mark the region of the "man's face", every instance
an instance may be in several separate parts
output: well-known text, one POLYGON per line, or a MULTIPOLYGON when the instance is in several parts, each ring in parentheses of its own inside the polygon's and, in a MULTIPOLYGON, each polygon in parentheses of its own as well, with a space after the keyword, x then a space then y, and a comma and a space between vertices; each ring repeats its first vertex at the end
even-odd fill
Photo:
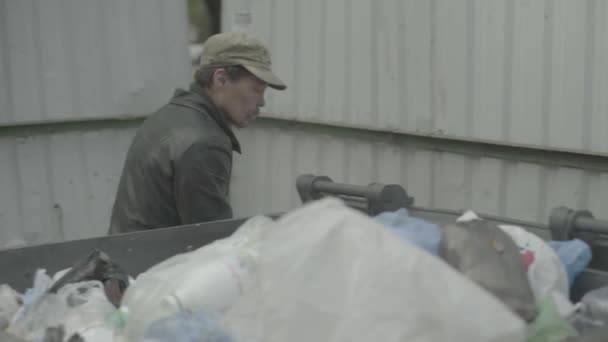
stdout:
POLYGON ((221 100, 218 106, 226 115, 231 122, 238 127, 245 127, 259 115, 260 108, 265 105, 264 95, 267 87, 265 83, 253 76, 245 76, 234 81, 226 79, 221 91, 221 100))

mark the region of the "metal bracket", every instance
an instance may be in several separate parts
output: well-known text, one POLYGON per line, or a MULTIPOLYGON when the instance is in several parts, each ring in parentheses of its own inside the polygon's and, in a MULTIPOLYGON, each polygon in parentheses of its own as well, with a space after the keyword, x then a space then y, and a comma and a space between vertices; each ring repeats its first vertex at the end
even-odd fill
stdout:
POLYGON ((600 234, 608 234, 608 222, 595 219, 591 211, 583 210, 576 211, 563 206, 553 209, 550 215, 549 222, 549 226, 553 240, 566 240, 574 238, 575 232, 580 232, 600 234))
POLYGON ((341 198, 349 206, 363 211, 370 215, 376 215, 385 211, 393 211, 412 206, 414 201, 400 185, 375 183, 364 186, 336 183, 326 176, 317 176, 309 174, 299 176, 296 182, 296 187, 302 201, 304 203, 322 198, 326 196, 335 196, 341 198))

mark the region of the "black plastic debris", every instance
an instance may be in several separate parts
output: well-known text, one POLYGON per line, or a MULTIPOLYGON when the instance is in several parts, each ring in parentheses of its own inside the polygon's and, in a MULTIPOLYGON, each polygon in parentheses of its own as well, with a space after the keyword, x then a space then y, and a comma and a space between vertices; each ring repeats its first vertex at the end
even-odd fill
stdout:
MULTIPOLYGON (((63 325, 60 325, 56 327, 49 327, 45 330, 45 334, 42 342, 63 342, 65 335, 65 329, 63 325)), ((78 334, 73 334, 66 342, 85 342, 83 338, 78 334)))
POLYGON ((108 255, 100 250, 96 249, 86 257, 77 262, 73 267, 50 288, 49 292, 54 293, 67 284, 95 280, 102 282, 104 286, 104 291, 108 299, 114 306, 119 307, 122 297, 128 286, 129 282, 127 273, 118 265, 111 260, 108 255))

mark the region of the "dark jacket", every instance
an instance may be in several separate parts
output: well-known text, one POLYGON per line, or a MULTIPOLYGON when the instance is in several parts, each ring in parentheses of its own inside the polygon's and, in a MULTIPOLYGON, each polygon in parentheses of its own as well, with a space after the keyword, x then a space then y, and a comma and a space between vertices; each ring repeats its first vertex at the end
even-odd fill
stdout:
POLYGON ((240 152, 240 146, 225 117, 215 106, 199 85, 192 84, 190 91, 178 89, 170 102, 144 121, 138 130, 128 152, 114 204, 109 233, 114 234, 231 218, 232 212, 228 199, 232 162, 232 150, 240 152))

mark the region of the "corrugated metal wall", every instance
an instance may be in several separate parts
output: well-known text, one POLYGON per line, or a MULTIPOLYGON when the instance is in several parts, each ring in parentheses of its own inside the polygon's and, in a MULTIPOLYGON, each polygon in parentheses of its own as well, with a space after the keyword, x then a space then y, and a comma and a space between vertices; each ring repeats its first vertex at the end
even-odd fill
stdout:
POLYGON ((235 13, 251 12, 252 18, 251 31, 269 44, 278 72, 289 85, 287 92, 270 95, 268 110, 278 117, 314 122, 322 122, 424 135, 429 134, 571 150, 608 155, 608 45, 608 2, 601 0, 381 0, 377 1, 359 0, 224 0, 224 29, 231 30, 235 13))
POLYGON ((110 118, 124 119, 148 114, 169 100, 175 87, 188 85, 191 73, 187 45, 187 21, 185 0, 0 0, 0 246, 21 242, 38 243, 103 235, 108 229, 110 210, 127 148, 139 121, 99 121, 110 118))
POLYGON ((243 156, 235 156, 232 198, 237 215, 243 216, 287 210, 300 204, 295 187, 296 176, 306 173, 329 176, 336 181, 364 185, 375 181, 401 184, 416 201, 416 205, 452 209, 473 209, 479 212, 538 222, 547 222, 550 209, 563 204, 573 208, 587 208, 600 217, 605 217, 608 200, 608 164, 601 162, 586 166, 582 162, 554 163, 549 159, 543 161, 542 152, 538 151, 524 159, 518 150, 500 155, 465 147, 466 153, 459 153, 452 143, 430 143, 421 138, 370 132, 318 125, 295 124, 273 120, 263 120, 254 127, 240 131, 239 135, 243 148, 243 156))
MULTIPOLYGON (((604 1, 440 0, 355 1, 225 0, 224 23, 229 29, 232 13, 253 12, 253 31, 270 44, 277 69, 290 86, 288 92, 271 92, 268 110, 281 120, 264 120, 240 133, 245 154, 236 157, 231 195, 237 216, 282 211, 299 205, 294 182, 299 173, 327 174, 338 181, 363 184, 375 181, 403 184, 420 205, 456 209, 465 208, 528 220, 545 221, 551 207, 563 204, 605 214, 608 192, 608 162, 600 157, 544 153, 539 150, 514 149, 506 153, 496 144, 462 145, 456 140, 426 141, 425 135, 579 150, 589 154, 608 155, 608 99, 603 93, 608 86, 606 21, 608 6, 604 1), (363 127, 369 130, 343 128, 339 126, 363 127)), ((147 114, 166 102, 174 87, 186 85, 189 78, 184 1, 127 0, 0 0, 0 127, 0 242, 0 246, 20 240, 35 243, 96 236, 106 233, 110 211, 126 149, 140 121, 97 120, 147 114)))
POLYGON ((26 128, 0 129, 0 197, 0 246, 22 243, 33 244, 91 237, 105 234, 109 226, 109 217, 126 152, 139 121, 127 121, 113 124, 80 124, 30 127, 26 128))
POLYGON ((17 123, 93 119, 145 114, 154 110, 168 98, 176 85, 183 85, 189 76, 186 26, 187 22, 185 3, 180 0, 0 0, 0 126, 17 123))
MULTIPOLYGON (((605 214, 608 201, 608 165, 597 165, 589 170, 574 166, 546 165, 523 160, 519 155, 494 156, 486 151, 476 151, 465 147, 466 153, 461 153, 450 144, 433 145, 414 137, 398 136, 318 125, 294 124, 286 121, 262 119, 252 127, 238 132, 244 150, 242 155, 235 154, 231 198, 236 216, 241 217, 288 210, 301 204, 294 186, 298 175, 305 173, 330 175, 334 180, 364 185, 374 181, 402 184, 415 199, 417 205, 453 209, 473 208, 480 212, 545 223, 552 207, 559 205, 589 209, 601 216, 605 214)), ((140 120, 133 121, 8 128, 0 129, 0 154, 6 162, 0 164, 0 246, 22 241, 30 244, 98 236, 106 233, 113 201, 126 151, 140 120)))

